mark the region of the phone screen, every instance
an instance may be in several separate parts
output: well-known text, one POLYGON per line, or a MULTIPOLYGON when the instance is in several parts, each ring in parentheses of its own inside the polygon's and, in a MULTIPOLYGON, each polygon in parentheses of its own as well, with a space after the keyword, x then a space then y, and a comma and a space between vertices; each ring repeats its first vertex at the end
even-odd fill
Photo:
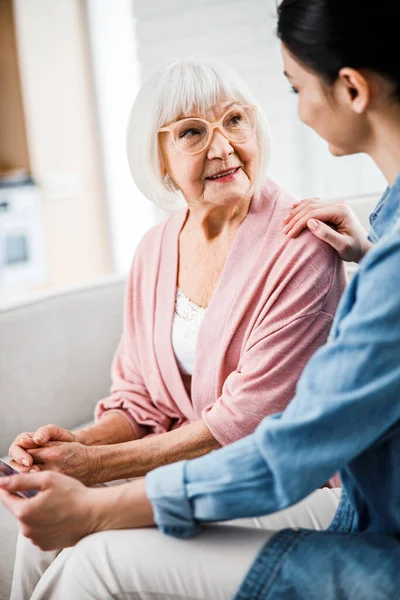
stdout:
MULTIPOLYGON (((21 474, 17 470, 12 467, 2 460, 0 458, 0 477, 8 476, 10 475, 21 474)), ((38 492, 38 490, 28 490, 30 491, 23 490, 15 493, 20 496, 25 498, 29 498, 35 496, 38 492)))

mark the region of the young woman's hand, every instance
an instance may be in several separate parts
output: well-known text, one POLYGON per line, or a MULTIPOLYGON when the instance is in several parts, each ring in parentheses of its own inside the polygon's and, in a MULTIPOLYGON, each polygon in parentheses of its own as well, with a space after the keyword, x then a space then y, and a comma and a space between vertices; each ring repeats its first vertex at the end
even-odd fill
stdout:
POLYGON ((338 253, 341 259, 347 262, 354 262, 358 263, 373 245, 368 239, 364 228, 352 210, 346 205, 342 203, 327 203, 313 197, 294 204, 289 216, 284 221, 285 225, 284 233, 294 239, 303 229, 307 228, 317 237, 331 245, 338 253))
POLYGON ((22 534, 43 550, 53 550, 75 545, 81 538, 95 532, 116 529, 129 529, 154 525, 153 509, 147 497, 144 479, 137 479, 127 484, 101 488, 88 488, 76 480, 57 473, 44 472, 0 478, 0 500, 4 505, 18 520, 22 534), (27 499, 16 496, 15 491, 39 490, 37 494, 31 498, 27 499))
POLYGON ((54 425, 46 425, 33 432, 25 432, 18 435, 12 443, 9 449, 9 454, 13 461, 13 466, 22 472, 27 472, 31 470, 39 471, 39 468, 33 464, 33 457, 28 451, 46 446, 50 442, 54 441, 61 442, 71 442, 80 441, 78 436, 70 431, 54 425))
POLYGON ((96 530, 95 505, 92 501, 92 490, 74 479, 54 473, 31 473, 24 475, 14 475, 8 478, 2 478, 0 485, 0 500, 14 515, 19 521, 21 532, 43 550, 58 549, 73 545, 84 536, 96 530), (16 491, 39 490, 38 494, 32 498, 26 499, 13 495, 16 491))

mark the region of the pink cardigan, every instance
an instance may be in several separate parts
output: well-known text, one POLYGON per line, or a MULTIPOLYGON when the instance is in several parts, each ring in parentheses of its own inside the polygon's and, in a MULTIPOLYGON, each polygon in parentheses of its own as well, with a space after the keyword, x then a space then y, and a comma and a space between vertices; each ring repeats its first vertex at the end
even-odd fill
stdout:
POLYGON ((338 302, 345 285, 344 268, 334 251, 306 230, 296 239, 289 239, 283 233, 283 221, 293 203, 293 198, 268 179, 262 193, 253 198, 249 212, 239 229, 228 256, 216 290, 210 302, 199 333, 190 399, 184 387, 171 344, 171 336, 177 279, 178 239, 187 213, 176 214, 147 233, 141 242, 134 258, 127 286, 122 337, 113 362, 111 395, 97 404, 96 418, 100 418, 106 411, 119 411, 129 420, 137 439, 149 434, 159 434, 202 418, 220 445, 228 444, 251 433, 265 416, 283 410, 294 395, 297 381, 305 365, 316 349, 326 341, 338 302))

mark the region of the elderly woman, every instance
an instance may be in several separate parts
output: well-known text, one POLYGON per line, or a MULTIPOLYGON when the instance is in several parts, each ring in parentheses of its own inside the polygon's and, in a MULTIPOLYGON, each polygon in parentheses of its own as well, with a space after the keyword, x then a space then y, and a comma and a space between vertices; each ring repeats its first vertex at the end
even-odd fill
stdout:
MULTIPOLYGON (((296 383, 311 354, 325 342, 345 283, 341 261, 331 248, 306 231, 296 239, 285 237, 283 222, 293 204, 293 199, 266 176, 269 145, 267 121, 245 83, 234 72, 217 64, 203 61, 175 61, 149 79, 134 102, 129 129, 128 147, 133 178, 143 193, 162 207, 179 211, 145 235, 136 253, 127 286, 122 338, 114 360, 111 396, 98 402, 95 424, 75 434, 52 425, 18 436, 9 450, 13 460, 29 469, 52 469, 72 476, 88 485, 143 475, 156 467, 186 458, 198 457, 252 433, 265 416, 283 410, 295 392, 296 383)), ((18 600, 29 597, 51 558, 34 557, 36 551, 20 538, 13 594, 18 600), (36 567, 25 568, 29 561, 36 561, 36 567)), ((288 525, 326 527, 336 510, 338 493, 324 488, 302 507, 288 513, 288 525)))

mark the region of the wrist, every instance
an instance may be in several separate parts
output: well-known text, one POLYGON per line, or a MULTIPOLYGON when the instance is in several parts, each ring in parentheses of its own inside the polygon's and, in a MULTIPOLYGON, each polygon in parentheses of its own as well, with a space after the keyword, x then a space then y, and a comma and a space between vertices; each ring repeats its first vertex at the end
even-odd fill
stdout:
POLYGON ((83 445, 91 445, 88 443, 88 439, 87 432, 84 430, 81 430, 74 432, 74 435, 75 441, 83 445))
POLYGON ((132 427, 127 419, 119 411, 112 411, 103 414, 99 420, 86 429, 82 429, 76 432, 76 440, 85 445, 92 446, 109 445, 132 441, 134 438, 132 427))
POLYGON ((85 479, 84 480, 85 485, 89 486, 108 481, 110 479, 104 471, 102 451, 101 452, 102 447, 98 447, 94 446, 92 447, 88 446, 86 449, 86 455, 85 462, 87 466, 85 479))
POLYGON ((137 469, 135 454, 135 446, 137 442, 126 442, 124 443, 93 447, 92 460, 93 469, 97 477, 97 482, 104 482, 137 477, 142 475, 137 469))
POLYGON ((365 239, 361 245, 361 255, 358 262, 359 262, 362 260, 369 250, 371 250, 375 245, 371 242, 370 242, 368 238, 365 238, 365 239))
POLYGON ((91 532, 115 529, 123 529, 143 527, 154 525, 154 519, 152 506, 147 497, 144 477, 126 484, 119 485, 101 489, 95 488, 88 489, 87 505, 88 507, 88 516, 91 532))

